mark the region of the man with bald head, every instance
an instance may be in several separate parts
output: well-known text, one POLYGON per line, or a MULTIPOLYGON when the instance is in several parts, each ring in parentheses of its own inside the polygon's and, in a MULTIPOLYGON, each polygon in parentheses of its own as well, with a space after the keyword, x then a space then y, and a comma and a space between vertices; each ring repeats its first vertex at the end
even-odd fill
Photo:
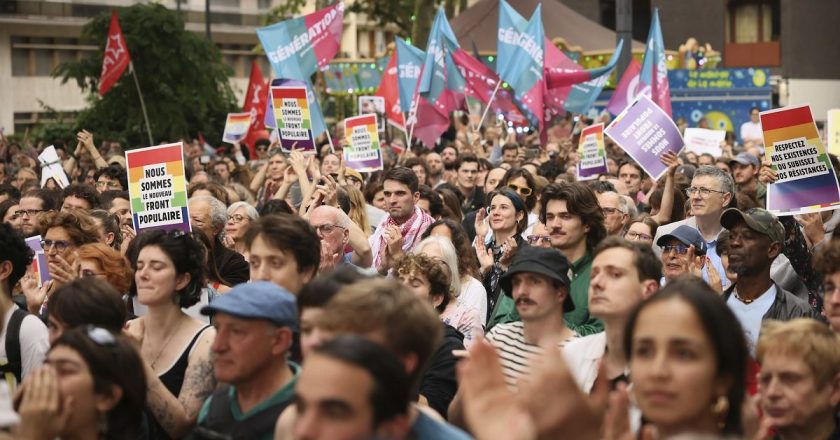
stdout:
POLYGON ((346 256, 344 251, 350 239, 350 219, 344 212, 339 209, 332 206, 324 205, 316 207, 310 214, 309 219, 310 225, 315 229, 320 240, 321 248, 321 256, 318 270, 320 274, 333 269, 338 265, 344 263, 350 263, 350 259, 346 256))

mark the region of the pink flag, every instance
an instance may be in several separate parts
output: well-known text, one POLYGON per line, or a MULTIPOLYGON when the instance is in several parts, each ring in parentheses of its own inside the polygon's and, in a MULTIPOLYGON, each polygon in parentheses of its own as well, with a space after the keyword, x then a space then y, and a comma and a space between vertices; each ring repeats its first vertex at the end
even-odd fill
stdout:
POLYGON ((422 96, 418 96, 419 101, 415 115, 416 123, 414 128, 413 137, 418 139, 429 148, 434 148, 435 144, 440 137, 449 127, 449 122, 448 113, 442 113, 422 96))
POLYGON ((637 60, 632 59, 620 80, 606 108, 612 115, 617 115, 623 111, 636 97, 643 86, 640 82, 641 65, 637 60))
POLYGON ((485 104, 489 103, 494 90, 500 80, 497 74, 483 63, 470 55, 461 48, 451 53, 452 59, 466 81, 465 90, 466 95, 480 100, 485 104))

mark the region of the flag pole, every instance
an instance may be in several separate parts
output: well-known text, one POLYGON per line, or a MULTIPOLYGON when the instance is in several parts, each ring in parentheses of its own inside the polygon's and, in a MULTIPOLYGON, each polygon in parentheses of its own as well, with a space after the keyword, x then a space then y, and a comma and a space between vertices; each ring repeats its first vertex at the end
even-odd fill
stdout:
POLYGON ((417 122, 417 112, 420 98, 419 94, 416 94, 415 97, 413 109, 410 110, 409 115, 410 117, 413 113, 414 123, 412 124, 408 134, 409 140, 409 145, 406 146, 406 149, 410 148, 410 140, 412 139, 415 126, 417 122))
POLYGON ((333 142, 331 138, 330 132, 328 127, 325 127, 325 132, 330 148, 331 153, 335 154, 335 150, 333 142))
POLYGON ((141 107, 145 122, 149 139, 149 145, 152 146, 155 144, 152 135, 149 121, 143 97, 136 74, 136 72, 133 66, 133 61, 130 61, 129 65, 136 87, 140 101, 141 107))
POLYGON ((406 139, 406 148, 407 150, 410 146, 410 137, 406 128, 408 121, 408 120, 407 116, 405 112, 402 112, 404 123, 402 129, 406 139))
POLYGON ((495 98, 498 91, 502 83, 501 78, 497 83, 497 84, 488 102, 480 120, 478 124, 478 129, 482 126, 484 121, 491 106, 491 104, 495 98))

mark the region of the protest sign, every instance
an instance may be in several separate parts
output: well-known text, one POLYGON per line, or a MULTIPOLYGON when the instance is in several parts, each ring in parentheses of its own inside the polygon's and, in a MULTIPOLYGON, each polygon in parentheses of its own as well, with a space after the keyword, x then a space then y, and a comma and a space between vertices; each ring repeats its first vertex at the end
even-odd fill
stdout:
POLYGON ((827 114, 827 121, 825 130, 829 154, 840 155, 840 109, 830 109, 827 114))
POLYGON ((384 133, 385 129, 385 110, 386 112, 385 98, 381 96, 359 96, 358 101, 359 115, 372 114, 377 114, 377 129, 379 133, 384 133))
POLYGON ((70 185, 69 180, 62 166, 62 162, 58 156, 54 146, 50 145, 38 156, 42 171, 41 186, 43 188, 49 179, 53 178, 58 186, 62 189, 70 185))
POLYGON ((596 178, 599 174, 608 172, 608 168, 606 162, 606 155, 603 136, 604 128, 604 123, 586 126, 581 132, 578 151, 580 156, 580 161, 577 167, 577 176, 578 180, 588 180, 596 178))
POLYGON ((132 150, 125 153, 131 209, 135 231, 139 234, 143 231, 153 229, 179 229, 185 232, 191 232, 187 203, 187 189, 184 171, 183 144, 179 142, 132 150))
POLYGON ((271 99, 274 111, 274 116, 282 150, 288 152, 294 149, 311 154, 315 154, 315 146, 306 87, 300 86, 286 85, 282 86, 271 86, 271 99))
POLYGON ((821 140, 809 106, 789 107, 767 111, 760 113, 766 156, 771 162, 771 167, 777 174, 778 180, 768 186, 767 201, 767 209, 777 214, 791 215, 833 209, 840 204, 840 193, 837 178, 821 140))
POLYGON ((42 239, 41 234, 27 238, 25 241, 29 248, 33 251, 34 255, 30 269, 32 274, 36 277, 39 289, 47 281, 51 280, 46 255, 41 244, 42 239))
POLYGON ((641 95, 630 105, 615 118, 605 131, 608 136, 612 139, 644 169, 646 173, 657 181, 668 167, 660 161, 660 157, 667 151, 680 152, 684 144, 677 127, 671 118, 647 96, 641 95))
POLYGON ((251 123, 251 112, 245 113, 228 113, 223 136, 223 142, 234 143, 240 142, 247 136, 251 123))
POLYGON ((346 167, 362 172, 371 172, 383 169, 383 161, 377 129, 377 118, 375 114, 369 114, 348 118, 344 120, 345 137, 344 156, 344 163, 346 167))
POLYGON ((685 145, 687 150, 700 154, 708 153, 717 158, 722 155, 721 143, 725 139, 726 132, 722 130, 713 130, 701 128, 686 128, 683 136, 685 145))

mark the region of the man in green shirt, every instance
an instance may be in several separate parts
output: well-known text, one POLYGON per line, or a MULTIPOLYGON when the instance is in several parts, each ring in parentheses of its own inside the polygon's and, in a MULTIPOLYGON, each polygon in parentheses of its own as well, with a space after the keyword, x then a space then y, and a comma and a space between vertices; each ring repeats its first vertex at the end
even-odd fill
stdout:
POLYGON ((571 263, 569 274, 570 283, 570 294, 575 306, 573 310, 564 314, 567 326, 583 337, 603 330, 603 323, 589 314, 588 305, 588 295, 592 262, 592 250, 606 235, 604 216, 594 192, 583 183, 573 183, 551 184, 545 188, 540 200, 541 206, 540 220, 546 227, 549 233, 552 247, 562 252, 571 263))
POLYGON ((212 316, 217 333, 211 349, 214 355, 213 372, 218 383, 225 383, 204 402, 191 438, 198 439, 233 438, 271 439, 276 421, 282 411, 292 402, 295 384, 300 371, 299 366, 287 360, 292 343, 292 333, 298 324, 295 297, 288 291, 270 282, 257 281, 237 285, 228 293, 215 299, 211 304, 201 309, 202 314, 212 316))

